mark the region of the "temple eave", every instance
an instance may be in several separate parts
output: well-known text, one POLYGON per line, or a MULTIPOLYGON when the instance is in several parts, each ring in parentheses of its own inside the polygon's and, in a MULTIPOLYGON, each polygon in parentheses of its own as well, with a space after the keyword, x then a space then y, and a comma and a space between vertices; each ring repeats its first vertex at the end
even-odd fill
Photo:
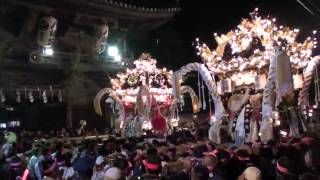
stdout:
POLYGON ((130 8, 114 4, 110 4, 90 1, 91 2, 87 2, 75 0, 62 1, 66 4, 71 4, 73 5, 71 10, 67 5, 63 8, 59 8, 60 3, 52 3, 47 1, 41 0, 31 0, 27 2, 21 0, 17 0, 13 2, 14 4, 24 6, 32 9, 50 11, 57 11, 58 8, 65 13, 67 12, 82 14, 85 12, 85 14, 92 15, 100 16, 113 17, 123 19, 155 19, 168 18, 172 18, 176 12, 181 10, 178 8, 167 8, 165 9, 147 8, 142 7, 130 8), (90 11, 88 14, 88 9, 90 11))

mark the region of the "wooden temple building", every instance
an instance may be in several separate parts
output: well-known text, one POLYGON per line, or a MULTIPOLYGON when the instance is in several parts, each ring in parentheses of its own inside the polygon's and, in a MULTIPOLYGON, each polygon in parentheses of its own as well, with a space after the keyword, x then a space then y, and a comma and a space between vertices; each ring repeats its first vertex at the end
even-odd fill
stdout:
POLYGON ((22 128, 29 129, 40 129, 68 127, 77 127, 82 119, 87 121, 90 128, 94 126, 102 128, 106 127, 106 119, 102 120, 93 112, 92 101, 99 89, 108 86, 109 81, 108 77, 114 73, 124 68, 137 56, 132 49, 128 36, 138 38, 146 36, 148 32, 157 28, 174 18, 175 13, 179 11, 178 2, 174 0, 149 1, 145 0, 56 0, 52 1, 44 0, 13 0, 0 2, 0 119, 0 124, 12 121, 20 123, 22 128), (108 56, 107 49, 111 44, 120 48, 121 60, 116 60, 108 56), (46 45, 50 44, 50 50, 46 45))

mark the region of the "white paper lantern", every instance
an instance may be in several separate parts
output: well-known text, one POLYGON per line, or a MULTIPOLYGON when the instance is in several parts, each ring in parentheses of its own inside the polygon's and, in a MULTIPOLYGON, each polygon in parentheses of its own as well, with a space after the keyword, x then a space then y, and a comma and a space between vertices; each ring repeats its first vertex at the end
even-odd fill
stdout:
POLYGON ((303 76, 301 75, 293 75, 293 79, 294 89, 298 89, 302 88, 303 84, 303 76))

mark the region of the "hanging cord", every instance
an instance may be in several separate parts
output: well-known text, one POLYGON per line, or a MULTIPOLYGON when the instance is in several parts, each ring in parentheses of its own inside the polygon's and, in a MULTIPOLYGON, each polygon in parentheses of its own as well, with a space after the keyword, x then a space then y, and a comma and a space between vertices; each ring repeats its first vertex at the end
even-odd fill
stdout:
POLYGON ((202 94, 202 104, 204 105, 202 105, 204 110, 206 110, 206 102, 204 90, 204 82, 202 79, 202 86, 201 84, 202 94))
POLYGON ((198 93, 199 101, 198 104, 200 110, 202 106, 202 102, 201 98, 202 100, 201 95, 201 89, 200 78, 200 74, 198 71, 198 85, 197 83, 198 87, 198 93))

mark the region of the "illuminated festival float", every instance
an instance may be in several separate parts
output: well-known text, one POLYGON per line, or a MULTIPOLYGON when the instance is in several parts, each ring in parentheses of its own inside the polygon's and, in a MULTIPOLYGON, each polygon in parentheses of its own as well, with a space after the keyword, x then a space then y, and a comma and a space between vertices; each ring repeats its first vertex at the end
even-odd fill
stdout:
POLYGON ((291 29, 287 27, 276 25, 276 20, 259 16, 257 8, 251 15, 251 19, 243 19, 236 29, 222 35, 214 34, 217 46, 213 51, 205 44, 201 44, 197 38, 197 50, 204 63, 193 63, 183 66, 180 70, 173 73, 175 98, 180 99, 179 86, 183 75, 192 71, 197 71, 202 80, 198 81, 199 97, 199 103, 203 94, 203 84, 207 86, 210 95, 209 101, 214 100, 214 113, 211 117, 211 127, 209 131, 209 138, 216 143, 221 143, 222 139, 221 134, 226 134, 239 144, 246 142, 254 142, 260 138, 264 141, 278 137, 298 137, 318 120, 312 116, 317 112, 320 98, 317 66, 320 60, 320 56, 312 57, 312 50, 317 47, 316 31, 310 32, 310 36, 298 43, 297 39, 300 29, 291 29), (311 91, 312 95, 308 96, 311 91))
MULTIPOLYGON (((160 69, 156 67, 157 61, 152 58, 150 54, 144 53, 138 59, 134 61, 135 68, 126 70, 125 72, 117 74, 116 78, 111 79, 112 88, 106 88, 99 91, 94 100, 94 106, 96 113, 102 116, 102 110, 101 103, 104 98, 106 98, 106 103, 112 103, 114 120, 112 121, 111 126, 117 130, 121 130, 122 136, 130 137, 142 135, 143 130, 152 130, 157 133, 165 134, 170 133, 173 127, 177 126, 179 118, 177 110, 177 101, 173 98, 171 81, 172 71, 167 70, 166 68, 160 69)), ((198 104, 198 99, 192 88, 188 86, 181 86, 181 94, 189 94, 191 98, 193 106, 193 112, 195 113, 199 111, 198 104)))

